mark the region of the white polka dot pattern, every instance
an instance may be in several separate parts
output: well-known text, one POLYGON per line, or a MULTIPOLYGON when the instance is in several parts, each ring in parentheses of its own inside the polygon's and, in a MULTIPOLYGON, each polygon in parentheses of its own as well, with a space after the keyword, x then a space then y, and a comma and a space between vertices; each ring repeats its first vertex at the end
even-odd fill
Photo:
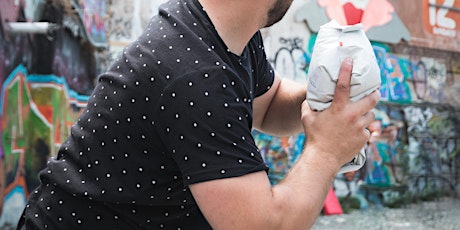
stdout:
POLYGON ((40 173, 42 185, 31 194, 25 213, 27 227, 43 229, 210 229, 209 225, 198 208, 188 188, 189 184, 215 179, 233 177, 267 169, 251 135, 252 121, 252 103, 255 98, 268 90, 273 81, 273 72, 265 57, 260 32, 253 36, 242 56, 232 55, 219 37, 198 1, 173 0, 160 7, 159 15, 153 17, 150 24, 139 39, 126 48, 105 74, 101 75, 85 110, 71 129, 71 136, 61 147, 56 159, 50 159, 47 168, 40 173))

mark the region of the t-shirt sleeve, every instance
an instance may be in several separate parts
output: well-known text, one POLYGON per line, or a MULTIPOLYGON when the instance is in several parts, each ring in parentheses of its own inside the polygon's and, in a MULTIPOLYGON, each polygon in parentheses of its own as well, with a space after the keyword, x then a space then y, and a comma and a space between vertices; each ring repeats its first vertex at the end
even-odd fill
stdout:
POLYGON ((250 41, 249 45, 252 50, 251 54, 254 61, 253 66, 253 76, 255 80, 254 83, 255 93, 255 97, 260 96, 269 90, 273 84, 275 72, 271 64, 267 59, 265 51, 262 37, 260 31, 254 35, 254 36, 250 41))
POLYGON ((216 69, 205 72, 196 72, 192 75, 179 78, 165 89, 160 101, 158 114, 161 122, 161 135, 170 155, 180 168, 185 185, 216 179, 241 176, 250 173, 267 169, 251 134, 252 114, 252 102, 246 86, 238 77, 230 72, 216 69))

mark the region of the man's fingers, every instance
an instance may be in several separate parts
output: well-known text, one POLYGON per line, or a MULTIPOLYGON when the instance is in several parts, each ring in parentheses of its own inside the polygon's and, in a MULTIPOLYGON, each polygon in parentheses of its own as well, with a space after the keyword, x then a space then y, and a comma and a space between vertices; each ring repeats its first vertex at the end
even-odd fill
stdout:
POLYGON ((342 63, 339 74, 335 90, 333 101, 331 106, 340 107, 344 106, 345 105, 349 102, 350 96, 350 83, 352 71, 353 62, 352 58, 348 57, 347 56, 342 63))
POLYGON ((380 99, 380 92, 379 90, 375 90, 375 91, 355 103, 353 103, 353 109, 355 109, 357 110, 359 114, 363 114, 367 113, 370 109, 374 108, 378 103, 380 99))
POLYGON ((365 123, 367 128, 372 122, 376 121, 375 120, 375 114, 372 110, 368 112, 364 115, 363 119, 364 117, 364 121, 365 123))

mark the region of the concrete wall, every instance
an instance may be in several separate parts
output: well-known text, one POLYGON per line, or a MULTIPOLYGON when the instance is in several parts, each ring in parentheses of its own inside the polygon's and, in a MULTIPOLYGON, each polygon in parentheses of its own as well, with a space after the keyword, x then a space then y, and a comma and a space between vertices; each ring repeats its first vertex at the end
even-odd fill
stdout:
MULTIPOLYGON (((85 105, 98 74, 123 47, 138 36, 160 3, 165 1, 138 0, 108 1, 74 1, 84 9, 80 15, 69 16, 53 8, 46 8, 43 17, 56 20, 56 11, 67 28, 50 35, 9 35, 0 30, 0 38, 1 127, 0 152, 0 229, 7 229, 13 226, 19 216, 29 192, 38 184, 37 173, 45 164, 47 158, 55 154, 62 141, 68 136, 69 128, 85 105), (96 47, 105 40, 110 46, 109 52, 96 47), (106 5, 107 13, 99 11, 106 5)), ((339 196, 353 196, 359 198, 363 206, 370 202, 388 205, 395 201, 410 201, 415 197, 453 193, 460 190, 460 153, 459 141, 460 73, 459 52, 455 50, 443 50, 417 46, 406 41, 397 43, 379 41, 372 41, 382 72, 382 100, 378 107, 378 117, 381 122, 382 133, 368 149, 368 160, 364 169, 353 175, 338 175, 334 185, 339 196)), ((305 82, 315 39, 314 24, 308 15, 313 15, 318 19, 327 20, 327 11, 319 6, 317 0, 294 0, 293 5, 281 22, 263 31, 266 49, 270 62, 284 76, 299 82, 305 82)), ((278 138, 254 132, 255 138, 271 170, 269 175, 272 183, 276 184, 284 177, 299 155, 306 137, 302 135, 283 138, 278 138)), ((40 1, 26 1, 30 7, 14 4, 22 1, 8 0, 0 2, 1 9, 23 10, 30 15, 36 15, 35 7, 40 1)), ((390 25, 397 27, 401 38, 407 37, 404 19, 410 17, 399 12, 394 12, 390 25)), ((368 29, 375 36, 392 29, 386 24, 368 29)), ((22 16, 18 13, 13 15, 18 20, 36 20, 31 16, 22 16)))

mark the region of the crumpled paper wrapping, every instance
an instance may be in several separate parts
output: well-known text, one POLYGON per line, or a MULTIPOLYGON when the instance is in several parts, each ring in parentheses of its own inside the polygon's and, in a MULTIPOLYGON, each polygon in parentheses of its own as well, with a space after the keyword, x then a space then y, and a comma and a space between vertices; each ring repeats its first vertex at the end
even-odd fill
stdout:
MULTIPOLYGON (((341 64, 346 57, 351 57, 353 60, 353 67, 351 80, 350 99, 356 101, 375 91, 381 85, 380 70, 372 47, 363 29, 362 24, 358 24, 349 26, 342 26, 333 20, 328 23, 320 27, 313 51, 312 57, 308 73, 307 100, 312 110, 321 111, 330 106, 333 98, 341 64)), ((364 164, 366 159, 364 146, 353 160, 346 164, 340 169, 339 173, 342 173, 359 170, 364 164)))

